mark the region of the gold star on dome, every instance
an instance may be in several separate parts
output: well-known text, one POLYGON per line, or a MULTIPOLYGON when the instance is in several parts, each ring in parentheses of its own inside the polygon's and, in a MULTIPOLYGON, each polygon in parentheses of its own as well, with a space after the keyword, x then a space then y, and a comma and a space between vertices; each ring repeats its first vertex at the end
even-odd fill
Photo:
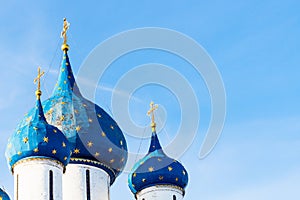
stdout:
POLYGON ((67 160, 67 157, 65 155, 64 160, 67 160))
POLYGON ((61 104, 63 105, 67 103, 67 102, 62 101, 61 104))
POLYGON ((38 147, 37 149, 36 147, 33 151, 36 153, 39 151, 38 147))
POLYGON ((55 129, 53 129, 53 132, 56 133, 58 131, 55 129))
POLYGON ((60 121, 64 121, 65 120, 65 116, 63 114, 60 118, 60 121))
POLYGON ((64 85, 65 84, 68 82, 64 81, 64 85))
POLYGON ((159 176, 159 180, 163 180, 164 177, 163 176, 159 176))
POLYGON ((23 138, 23 142, 26 143, 28 142, 28 137, 24 137, 26 138, 23 138))
POLYGON ((100 156, 100 154, 101 153, 97 152, 93 155, 96 157, 100 156))
POLYGON ((74 111, 77 115, 78 114, 78 110, 75 109, 74 111))
POLYGON ((66 147, 66 146, 65 142, 62 142, 62 147, 66 147))
POLYGON ((163 160, 160 158, 156 159, 160 162, 163 160))
POLYGON ((154 168, 153 167, 149 167, 148 170, 149 172, 153 172, 154 170, 154 168))
POLYGON ((44 137, 43 140, 44 142, 48 143, 49 140, 48 137, 44 137))
POLYGON ((38 130, 38 127, 33 127, 34 130, 38 130))
POLYGON ((111 158, 110 163, 114 163, 114 161, 116 160, 112 159, 111 158))
POLYGON ((114 126, 112 125, 109 127, 113 130, 114 130, 114 126))
POLYGON ((55 155, 57 152, 56 148, 55 150, 54 148, 52 151, 52 155, 53 153, 55 155))
POLYGON ((143 177, 142 182, 146 182, 146 179, 144 178, 143 177))
POLYGON ((75 150, 74 148, 74 153, 77 154, 81 153, 80 152, 80 149, 76 148, 75 150))
POLYGON ((113 149, 111 147, 110 149, 109 147, 108 152, 111 153, 113 149))
POLYGON ((77 132, 81 130, 81 127, 79 126, 77 126, 76 129, 77 132))
POLYGON ((122 156, 121 162, 124 162, 125 158, 123 157, 122 156))
POLYGON ((92 123, 94 121, 90 118, 88 119, 89 123, 92 123))
POLYGON ((18 134, 22 131, 20 130, 18 130, 17 133, 18 134))
POLYGON ((135 174, 134 172, 133 177, 136 177, 136 173, 135 174))
POLYGON ((170 165, 168 168, 169 171, 172 171, 173 169, 170 165))
POLYGON ((97 114, 97 115, 100 119, 102 117, 101 114, 97 114))
POLYGON ((102 131, 101 136, 104 137, 106 136, 105 132, 102 131))
POLYGON ((11 149, 12 148, 12 144, 10 142, 7 146, 8 149, 11 149))
POLYGON ((90 140, 87 144, 88 147, 92 147, 93 146, 93 142, 91 141, 90 140))
POLYGON ((123 145, 123 141, 121 139, 120 144, 121 145, 123 145))
POLYGON ((18 153, 19 157, 22 153, 23 152, 18 151, 17 155, 18 153))
POLYGON ((29 122, 30 121, 32 117, 30 116, 26 118, 26 122, 29 122))
POLYGON ((176 176, 175 181, 178 181, 178 178, 176 176))
POLYGON ((184 176, 186 174, 187 173, 183 170, 182 172, 184 176))

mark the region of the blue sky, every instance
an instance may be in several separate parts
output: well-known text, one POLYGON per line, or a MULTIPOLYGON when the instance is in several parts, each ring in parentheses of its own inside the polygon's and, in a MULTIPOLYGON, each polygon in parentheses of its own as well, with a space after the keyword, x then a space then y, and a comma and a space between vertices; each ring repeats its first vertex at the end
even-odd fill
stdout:
MULTIPOLYGON (((56 81, 61 57, 60 45, 61 41, 59 37, 63 17, 67 17, 71 25, 69 33, 69 43, 71 47, 69 54, 73 69, 76 74, 84 60, 96 46, 111 36, 130 29, 148 27, 159 27, 172 29, 187 35, 204 47, 218 67, 226 89, 227 103, 227 114, 224 129, 219 141, 213 151, 204 159, 200 160, 198 156, 199 150, 209 123, 211 110, 209 93, 202 78, 192 70, 190 65, 178 57, 165 52, 150 50, 137 51, 124 56, 114 62, 105 73, 98 86, 95 101, 111 114, 111 90, 125 71, 146 63, 160 63, 174 68, 186 78, 196 91, 201 113, 198 133, 192 144, 180 159, 189 172, 190 179, 185 199, 231 200, 266 199, 278 200, 285 199, 299 199, 300 177, 300 108, 299 104, 300 50, 300 3, 296 1, 215 1, 207 2, 196 1, 122 1, 76 3, 69 1, 52 1, 47 2, 29 1, 20 3, 16 1, 1 2, 0 11, 0 50, 1 72, 0 89, 1 93, 0 102, 1 135, 0 142, 0 182, 12 197, 13 191, 13 178, 9 173, 4 154, 7 140, 22 117, 34 104, 34 94, 35 86, 32 81, 36 74, 36 67, 40 64, 47 74, 42 83, 43 99, 49 97, 56 81)), ((180 106, 174 95, 165 88, 155 85, 147 85, 136 91, 129 107, 132 120, 140 126, 145 126, 149 119, 145 114, 151 99, 160 104, 167 118, 162 132, 159 136, 162 144, 167 145, 169 140, 175 137, 180 121, 180 106)), ((111 188, 111 199, 134 199, 127 186, 127 174, 123 173, 111 188)), ((125 133, 131 153, 137 151, 141 141, 125 133)), ((139 153, 145 153, 148 146, 148 140, 143 140, 139 153)), ((150 129, 145 128, 145 134, 150 134, 150 129)))

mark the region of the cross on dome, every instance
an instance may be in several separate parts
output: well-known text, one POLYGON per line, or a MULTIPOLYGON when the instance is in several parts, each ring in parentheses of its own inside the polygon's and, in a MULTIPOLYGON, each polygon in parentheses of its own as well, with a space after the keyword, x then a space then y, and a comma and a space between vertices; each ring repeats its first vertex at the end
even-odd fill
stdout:
POLYGON ((37 88, 36 93, 37 99, 39 99, 42 93, 40 89, 40 80, 43 75, 44 75, 44 71, 41 72, 41 69, 42 68, 38 67, 38 74, 36 78, 34 80, 35 85, 37 82, 37 88))
POLYGON ((67 51, 69 48, 68 44, 67 43, 67 32, 70 26, 70 24, 65 17, 63 20, 63 29, 61 33, 61 37, 63 38, 63 43, 61 48, 63 51, 67 51))
POLYGON ((151 101, 150 106, 150 108, 148 112, 147 111, 147 115, 148 115, 150 116, 151 114, 151 122, 152 132, 156 132, 156 126, 154 114, 154 111, 157 110, 158 106, 156 103, 155 105, 153 101, 151 101))

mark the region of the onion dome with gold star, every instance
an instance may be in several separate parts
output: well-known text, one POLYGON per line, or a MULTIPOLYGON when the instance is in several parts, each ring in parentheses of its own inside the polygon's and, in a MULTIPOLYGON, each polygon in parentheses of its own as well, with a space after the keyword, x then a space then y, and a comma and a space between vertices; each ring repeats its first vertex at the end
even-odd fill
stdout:
POLYGON ((125 166, 127 159, 127 146, 125 138, 121 130, 117 124, 102 108, 83 97, 76 83, 72 70, 68 54, 69 47, 67 43, 66 32, 69 26, 68 22, 64 18, 64 27, 62 34, 64 41, 62 46, 63 54, 63 58, 57 83, 52 94, 49 99, 43 102, 46 118, 49 123, 56 126, 65 134, 72 146, 72 154, 70 162, 71 163, 85 164, 100 168, 107 172, 110 176, 110 183, 112 184, 115 179, 125 166))
POLYGON ((179 189, 184 192, 184 190, 188 182, 188 174, 186 170, 181 163, 167 156, 164 152, 161 146, 156 133, 156 124, 154 120, 154 111, 157 107, 157 105, 154 105, 152 101, 150 105, 151 107, 147 113, 151 115, 152 121, 151 125, 152 129, 151 143, 148 152, 145 157, 144 157, 135 164, 129 174, 128 181, 129 187, 134 194, 135 194, 144 189, 153 186, 164 185, 174 187, 179 189))
POLYGON ((0 200, 10 200, 10 198, 6 192, 2 189, 0 187, 0 200))
POLYGON ((34 80, 38 82, 38 88, 36 92, 37 99, 35 107, 33 109, 31 114, 26 116, 24 120, 20 123, 13 134, 9 139, 5 155, 12 172, 14 167, 17 163, 22 161, 26 161, 26 159, 37 159, 44 158, 48 159, 53 160, 66 167, 70 159, 71 149, 68 141, 64 134, 57 128, 47 123, 43 110, 40 98, 41 94, 40 85, 40 79, 44 72, 40 73, 40 67, 38 70, 38 77, 34 80))

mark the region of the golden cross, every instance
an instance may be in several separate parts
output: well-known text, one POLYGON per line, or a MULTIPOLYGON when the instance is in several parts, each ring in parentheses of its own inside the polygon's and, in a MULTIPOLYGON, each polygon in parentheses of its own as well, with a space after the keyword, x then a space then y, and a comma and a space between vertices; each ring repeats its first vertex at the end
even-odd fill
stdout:
POLYGON ((63 44, 66 44, 67 42, 67 35, 66 35, 68 28, 69 30, 70 24, 66 19, 67 18, 62 19, 64 20, 63 25, 63 29, 61 33, 61 37, 64 39, 63 44))
POLYGON ((154 104, 153 100, 150 104, 150 108, 148 112, 147 111, 147 115, 148 115, 150 116, 151 114, 151 123, 152 131, 155 131, 156 123, 155 124, 154 112, 158 107, 158 105, 156 104, 154 104))
POLYGON ((36 78, 34 80, 35 85, 37 81, 38 83, 38 85, 36 93, 36 94, 39 99, 40 94, 41 96, 40 84, 40 80, 43 75, 44 75, 44 70, 42 73, 39 66, 38 68, 38 74, 36 78))

